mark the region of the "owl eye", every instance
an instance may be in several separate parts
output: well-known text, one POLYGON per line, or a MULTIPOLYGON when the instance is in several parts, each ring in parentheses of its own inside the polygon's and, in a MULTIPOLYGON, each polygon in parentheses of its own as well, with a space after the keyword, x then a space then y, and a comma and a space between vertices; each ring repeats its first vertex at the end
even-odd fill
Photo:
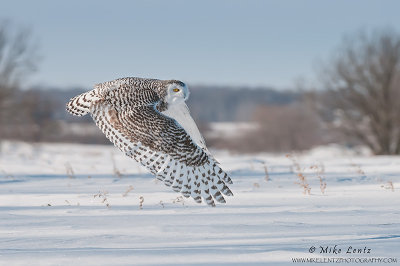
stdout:
POLYGON ((174 88, 173 91, 175 92, 179 92, 181 90, 177 88, 174 88))

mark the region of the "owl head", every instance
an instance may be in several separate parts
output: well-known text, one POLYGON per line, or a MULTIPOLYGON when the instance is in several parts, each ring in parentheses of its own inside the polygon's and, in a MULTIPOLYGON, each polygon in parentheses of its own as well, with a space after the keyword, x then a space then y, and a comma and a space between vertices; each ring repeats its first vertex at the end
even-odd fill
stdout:
POLYGON ((188 88, 186 84, 180 81, 176 80, 172 80, 167 83, 166 88, 166 93, 165 102, 169 104, 170 105, 178 104, 183 102, 187 100, 189 96, 189 92, 188 88))

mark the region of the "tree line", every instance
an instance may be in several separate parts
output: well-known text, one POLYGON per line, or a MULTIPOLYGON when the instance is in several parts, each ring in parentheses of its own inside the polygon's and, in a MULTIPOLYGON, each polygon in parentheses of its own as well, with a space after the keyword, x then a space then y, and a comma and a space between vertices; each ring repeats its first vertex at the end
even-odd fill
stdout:
MULTIPOLYGON (((279 151, 302 150, 318 145, 332 143, 340 143, 348 146, 361 145, 367 146, 374 154, 400 154, 400 36, 396 31, 384 29, 373 31, 361 31, 344 38, 339 49, 323 63, 317 76, 319 82, 316 87, 300 91, 276 91, 270 88, 238 88, 203 86, 191 86, 191 96, 188 103, 195 119, 199 124, 210 146, 234 150, 240 152, 279 151), (232 138, 224 136, 207 136, 209 129, 208 122, 243 121, 256 125, 232 138)), ((7 21, 0 21, 0 139, 16 139, 28 141, 59 141, 93 143, 108 143, 99 131, 93 130, 94 125, 89 118, 77 120, 65 113, 65 104, 70 97, 83 89, 68 91, 35 89, 21 90, 21 83, 37 69, 40 56, 28 30, 15 27, 7 21), (76 123, 82 123, 76 127, 70 126, 76 123)))

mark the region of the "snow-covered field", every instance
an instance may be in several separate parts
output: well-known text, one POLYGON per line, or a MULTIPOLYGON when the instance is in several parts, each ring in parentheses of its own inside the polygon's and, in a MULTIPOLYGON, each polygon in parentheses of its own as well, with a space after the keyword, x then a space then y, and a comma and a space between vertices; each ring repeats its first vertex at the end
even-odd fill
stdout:
POLYGON ((295 258, 315 258, 314 262, 327 262, 327 258, 338 258, 333 264, 378 265, 378 258, 389 262, 400 261, 400 157, 382 157, 362 156, 333 147, 320 148, 304 154, 291 156, 266 154, 252 155, 233 155, 226 152, 215 152, 216 157, 235 180, 231 187, 236 196, 227 198, 227 204, 214 208, 197 204, 191 199, 183 198, 159 182, 133 161, 125 157, 113 146, 100 146, 57 144, 34 145, 4 141, 1 146, 0 161, 0 265, 211 265, 215 264, 238 265, 258 264, 263 265, 308 265, 316 263, 292 263, 295 258), (299 185, 298 173, 303 174, 311 189, 310 194, 303 194, 304 188, 299 185), (325 194, 321 192, 319 175, 326 184, 325 194), (351 252, 356 248, 356 254, 348 254, 349 246, 351 252), (359 261, 369 257, 371 263, 359 261), (265 164, 269 173, 266 181, 265 164), (140 196, 144 200, 140 209, 140 196))

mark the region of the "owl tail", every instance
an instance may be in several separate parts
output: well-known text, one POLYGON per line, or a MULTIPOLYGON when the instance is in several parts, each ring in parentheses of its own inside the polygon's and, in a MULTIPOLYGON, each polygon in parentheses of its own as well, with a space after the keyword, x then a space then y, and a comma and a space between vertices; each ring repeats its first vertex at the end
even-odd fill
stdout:
POLYGON ((100 99, 97 95, 94 89, 91 91, 76 96, 69 101, 66 106, 66 110, 70 113, 77 116, 82 116, 87 114, 90 112, 90 108, 92 104, 100 99))

